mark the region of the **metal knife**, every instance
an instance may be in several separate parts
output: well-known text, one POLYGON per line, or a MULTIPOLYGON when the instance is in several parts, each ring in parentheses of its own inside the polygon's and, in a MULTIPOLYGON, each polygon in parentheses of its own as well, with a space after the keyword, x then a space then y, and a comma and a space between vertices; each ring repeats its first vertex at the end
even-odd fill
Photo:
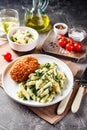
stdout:
POLYGON ((85 87, 87 83, 87 67, 82 75, 80 82, 80 86, 77 93, 75 98, 71 107, 71 111, 74 113, 76 113, 79 109, 82 99, 84 92, 85 87))

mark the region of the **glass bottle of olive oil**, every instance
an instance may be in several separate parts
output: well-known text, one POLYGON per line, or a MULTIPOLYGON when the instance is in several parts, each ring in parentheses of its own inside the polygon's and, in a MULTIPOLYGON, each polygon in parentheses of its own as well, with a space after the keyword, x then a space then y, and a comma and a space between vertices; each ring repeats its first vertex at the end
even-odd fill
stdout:
POLYGON ((25 21, 25 26, 31 27, 35 29, 39 32, 46 32, 50 30, 51 28, 50 20, 47 14, 44 13, 44 12, 48 5, 49 1, 50 0, 33 0, 33 6, 31 10, 30 9, 26 9, 24 23, 25 21))

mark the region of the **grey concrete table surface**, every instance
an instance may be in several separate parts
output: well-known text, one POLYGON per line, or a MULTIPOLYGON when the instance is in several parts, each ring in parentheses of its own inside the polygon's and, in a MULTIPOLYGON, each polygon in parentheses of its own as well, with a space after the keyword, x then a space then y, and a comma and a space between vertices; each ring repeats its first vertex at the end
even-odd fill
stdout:
MULTIPOLYGON (((67 116, 63 118, 60 122, 55 125, 51 125, 45 121, 40 118, 36 115, 30 110, 27 107, 17 103, 8 97, 2 89, 1 87, 0 89, 0 130, 49 130, 72 130, 87 130, 87 97, 85 96, 82 102, 81 106, 79 110, 76 114, 72 114, 71 111, 69 112, 67 116)), ((87 11, 86 9, 87 5, 87 1, 82 1, 78 0, 74 2, 74 0, 66 1, 68 0, 52 0, 49 5, 46 11, 50 18, 52 23, 53 24, 57 22, 63 22, 67 23, 70 28, 74 26, 79 26, 85 29, 86 31, 87 27, 87 11)), ((28 6, 31 7, 31 0, 30 1, 26 0, 27 1, 19 0, 1 0, 0 3, 0 10, 4 8, 13 8, 18 10, 20 17, 21 23, 23 23, 24 15, 24 10, 21 9, 22 5, 28 6)), ((40 34, 39 40, 41 45, 43 44, 43 40, 44 40, 47 34, 40 34)), ((86 59, 79 64, 83 67, 84 67, 87 65, 87 61, 86 59)))

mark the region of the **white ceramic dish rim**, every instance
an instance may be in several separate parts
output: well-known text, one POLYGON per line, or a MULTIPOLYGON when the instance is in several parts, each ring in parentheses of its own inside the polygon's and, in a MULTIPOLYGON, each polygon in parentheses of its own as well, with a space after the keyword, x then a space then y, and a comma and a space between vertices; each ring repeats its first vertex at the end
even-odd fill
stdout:
POLYGON ((61 70, 61 67, 64 71, 65 69, 65 72, 68 77, 69 82, 68 85, 68 89, 66 89, 62 91, 64 94, 64 95, 57 96, 52 102, 48 103, 41 103, 33 101, 23 101, 23 99, 19 99, 17 96, 17 88, 16 88, 16 92, 12 95, 12 94, 14 87, 12 90, 8 90, 11 89, 13 86, 17 87, 18 86, 14 86, 17 85, 17 83, 12 80, 9 75, 9 72, 12 65, 16 60, 21 58, 23 57, 30 56, 30 55, 23 56, 18 58, 9 64, 5 69, 2 75, 2 85, 7 95, 11 98, 17 102, 27 106, 39 107, 43 107, 48 106, 55 104, 60 101, 64 99, 69 93, 73 87, 73 75, 70 69, 65 63, 58 59, 54 57, 48 55, 38 54, 32 54, 31 56, 33 56, 37 58, 38 58, 38 59, 40 63, 44 63, 48 61, 49 62, 56 62, 61 70), (11 84, 12 86, 8 86, 10 81, 11 82, 12 82, 11 84), (10 93, 8 92, 11 91, 10 93))

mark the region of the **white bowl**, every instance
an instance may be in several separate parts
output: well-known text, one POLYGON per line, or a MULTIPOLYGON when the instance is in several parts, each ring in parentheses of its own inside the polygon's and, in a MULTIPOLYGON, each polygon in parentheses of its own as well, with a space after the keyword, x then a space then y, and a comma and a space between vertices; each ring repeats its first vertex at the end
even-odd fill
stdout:
POLYGON ((20 52, 25 52, 33 50, 37 45, 38 36, 38 32, 35 30, 29 27, 22 26, 20 27, 14 28, 9 31, 7 36, 9 43, 10 47, 14 50, 20 52), (13 42, 11 39, 11 35, 12 37, 16 31, 21 29, 23 30, 27 30, 33 35, 34 39, 33 41, 27 44, 18 44, 17 42, 13 42))
POLYGON ((80 42, 85 39, 87 34, 86 35, 86 31, 80 28, 71 28, 70 30, 69 28, 68 35, 70 37, 71 37, 76 41, 80 42))
POLYGON ((56 23, 55 25, 54 23, 53 30, 54 28, 54 33, 57 35, 62 34, 66 34, 68 30, 68 26, 64 23, 56 23), (56 27, 59 25, 61 25, 65 28, 64 29, 60 29, 56 27))

